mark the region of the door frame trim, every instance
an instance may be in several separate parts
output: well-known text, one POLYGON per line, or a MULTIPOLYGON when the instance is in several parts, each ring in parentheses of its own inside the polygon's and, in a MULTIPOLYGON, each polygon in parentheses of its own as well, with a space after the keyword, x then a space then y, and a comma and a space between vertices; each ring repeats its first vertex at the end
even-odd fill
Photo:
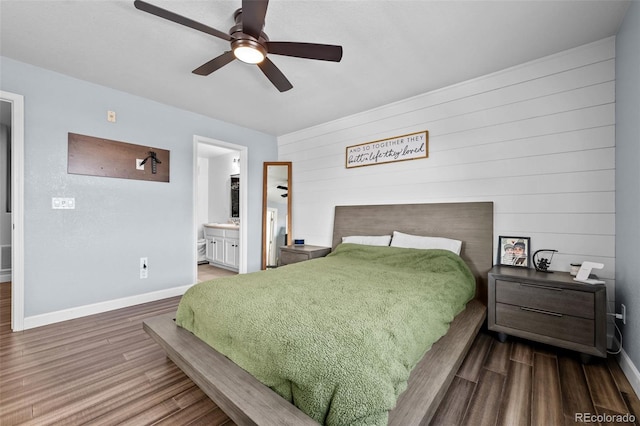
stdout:
POLYGON ((197 282, 197 230, 198 230, 196 205, 198 173, 197 166, 198 157, 197 153, 198 143, 207 144, 222 147, 239 152, 240 170, 240 215, 239 242, 240 243, 238 272, 241 274, 247 273, 248 245, 248 207, 248 147, 218 140, 202 136, 194 135, 193 140, 193 163, 194 167, 193 176, 193 198, 192 202, 193 210, 193 237, 194 257, 193 261, 195 282, 197 282))

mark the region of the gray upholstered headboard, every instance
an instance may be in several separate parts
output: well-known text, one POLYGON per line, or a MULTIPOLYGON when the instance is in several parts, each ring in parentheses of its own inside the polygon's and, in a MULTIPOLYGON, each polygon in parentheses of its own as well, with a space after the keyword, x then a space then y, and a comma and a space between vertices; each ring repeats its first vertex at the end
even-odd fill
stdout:
POLYGON ((493 264, 493 202, 471 202, 461 203, 409 204, 344 206, 335 206, 335 212, 332 249, 342 241, 342 237, 354 235, 387 235, 397 231, 417 235, 452 238, 463 241, 461 256, 467 263, 476 277, 477 288, 476 297, 486 304, 487 292, 487 274, 493 264))

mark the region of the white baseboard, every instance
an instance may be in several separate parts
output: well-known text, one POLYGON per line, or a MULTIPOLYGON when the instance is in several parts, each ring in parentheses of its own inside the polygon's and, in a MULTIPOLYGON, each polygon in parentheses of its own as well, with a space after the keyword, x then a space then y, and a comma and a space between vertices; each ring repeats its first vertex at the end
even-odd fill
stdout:
MULTIPOLYGON (((626 352, 623 348, 617 356, 617 360, 623 372, 630 383, 636 394, 636 396, 640 396, 640 372, 629 357, 626 352)), ((619 345, 621 343, 615 338, 616 345, 619 345)))
POLYGON ((24 330, 91 315, 154 301, 176 296, 181 296, 193 285, 188 285, 128 297, 87 305, 62 310, 43 314, 36 315, 24 318, 24 330))
POLYGON ((7 282, 11 282, 12 280, 12 275, 11 271, 7 272, 0 273, 0 283, 7 282))

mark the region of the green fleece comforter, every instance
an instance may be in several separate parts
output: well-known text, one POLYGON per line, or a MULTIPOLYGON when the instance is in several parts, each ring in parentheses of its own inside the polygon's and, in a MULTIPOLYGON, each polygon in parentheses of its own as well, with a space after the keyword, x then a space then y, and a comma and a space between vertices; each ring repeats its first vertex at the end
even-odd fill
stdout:
POLYGON ((294 264, 276 269, 204 282, 190 288, 180 302, 177 314, 177 324, 189 330, 320 423, 330 425, 387 425, 388 411, 394 407, 398 396, 405 390, 410 372, 432 344, 445 334, 452 320, 474 296, 475 282, 472 274, 462 259, 449 251, 412 249, 343 244, 327 257, 294 264))

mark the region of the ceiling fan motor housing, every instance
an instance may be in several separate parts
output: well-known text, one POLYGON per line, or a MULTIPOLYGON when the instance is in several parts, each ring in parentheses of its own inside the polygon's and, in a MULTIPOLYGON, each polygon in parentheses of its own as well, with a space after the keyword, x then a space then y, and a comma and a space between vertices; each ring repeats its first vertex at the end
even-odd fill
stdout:
MULTIPOLYGON (((228 31, 231 37, 231 47, 234 53, 239 60, 246 62, 241 56, 235 53, 236 49, 243 48, 253 49, 253 50, 258 52, 263 57, 259 62, 266 57, 267 53, 268 53, 267 48, 268 37, 262 30, 258 39, 244 32, 242 22, 242 9, 240 8, 234 12, 234 20, 236 24, 228 31)), ((252 61, 249 63, 257 63, 252 61)))

